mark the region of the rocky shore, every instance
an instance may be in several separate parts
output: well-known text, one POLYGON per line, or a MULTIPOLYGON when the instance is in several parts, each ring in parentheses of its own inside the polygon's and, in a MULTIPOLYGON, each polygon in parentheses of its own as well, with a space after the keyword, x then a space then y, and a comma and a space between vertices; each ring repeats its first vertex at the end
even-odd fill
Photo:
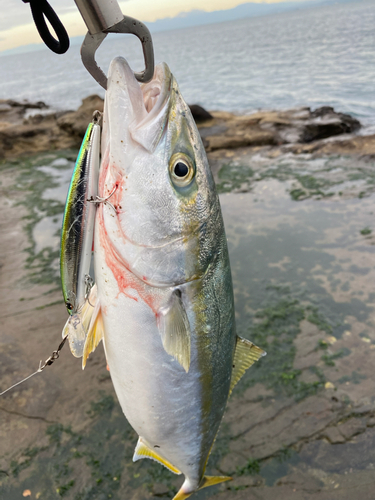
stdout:
MULTIPOLYGON (((207 111, 191 105, 215 177, 226 228, 233 279, 238 333, 265 349, 268 355, 248 371, 231 396, 207 469, 208 474, 233 476, 233 481, 201 491, 191 498, 226 500, 374 500, 375 439, 375 403, 373 369, 375 361, 375 250, 375 136, 356 135, 360 128, 360 122, 329 107, 255 113, 245 116, 207 111)), ((49 368, 0 397, 0 499, 8 500, 27 498, 38 500, 146 500, 171 499, 179 488, 182 480, 151 460, 131 462, 137 437, 127 422, 116 399, 101 345, 89 359, 85 372, 66 346, 57 361, 49 368)), ((98 96, 89 96, 77 111, 54 113, 43 103, 0 102, 0 287, 2 301, 0 339, 0 392, 28 375, 57 348, 67 315, 59 286, 59 246, 62 212, 77 151, 93 111, 104 104, 98 96)))
MULTIPOLYGON (((283 111, 261 111, 248 115, 240 116, 226 112, 208 112, 197 105, 192 105, 191 109, 198 125, 207 152, 222 150, 234 150, 240 148, 271 148, 284 150, 288 148, 295 153, 308 152, 364 154, 369 155, 375 154, 375 136, 357 137, 353 136, 361 127, 360 122, 349 115, 338 112, 327 106, 319 108, 313 111, 308 107, 283 111)), ((0 100, 0 159, 4 159, 48 151, 79 148, 87 126, 95 109, 103 111, 103 101, 98 95, 92 95, 84 99, 77 111, 49 112, 48 106, 42 102, 34 103, 18 102, 11 100, 0 100)))

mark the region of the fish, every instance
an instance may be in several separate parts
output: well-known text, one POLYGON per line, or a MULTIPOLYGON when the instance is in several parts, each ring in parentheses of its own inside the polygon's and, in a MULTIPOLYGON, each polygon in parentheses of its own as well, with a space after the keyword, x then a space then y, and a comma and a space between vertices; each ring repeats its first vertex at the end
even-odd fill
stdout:
POLYGON ((263 350, 236 334, 233 289, 227 243, 218 195, 202 142, 189 108, 182 97, 177 83, 165 62, 156 66, 153 80, 140 86, 125 59, 118 57, 111 62, 105 96, 98 193, 102 200, 111 195, 111 206, 102 203, 97 206, 94 235, 94 254, 95 282, 89 300, 94 306, 88 308, 89 325, 82 358, 83 369, 89 356, 102 340, 114 388, 125 416, 138 435, 133 461, 148 458, 161 463, 173 473, 184 475, 184 482, 173 500, 184 500, 201 488, 227 481, 231 477, 206 475, 207 462, 217 434, 229 396, 235 385, 249 367, 265 354, 263 350))
MULTIPOLYGON (((78 357, 82 357, 87 331, 92 315, 90 311, 90 303, 86 300, 93 284, 92 279, 89 274, 92 257, 93 236, 96 211, 95 202, 97 198, 99 168, 100 164, 100 126, 98 122, 100 113, 96 111, 92 122, 88 125, 74 168, 67 196, 62 226, 60 252, 60 270, 62 289, 65 304, 69 314, 69 318, 63 330, 63 337, 67 334, 72 354, 78 357)), ((95 298, 95 290, 90 300, 95 298)))

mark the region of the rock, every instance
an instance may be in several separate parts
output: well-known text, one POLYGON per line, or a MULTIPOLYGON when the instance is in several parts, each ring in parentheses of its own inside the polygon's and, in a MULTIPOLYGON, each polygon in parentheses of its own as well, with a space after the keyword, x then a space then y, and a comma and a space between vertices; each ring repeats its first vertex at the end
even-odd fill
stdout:
POLYGON ((103 111, 104 102, 102 98, 97 95, 91 95, 83 100, 81 105, 78 110, 67 113, 57 119, 58 124, 61 129, 78 138, 82 139, 89 123, 92 119, 92 116, 95 110, 103 111))
POLYGON ((61 149, 79 148, 88 124, 91 120, 93 112, 97 109, 103 111, 103 99, 95 94, 84 99, 78 111, 68 111, 46 114, 36 114, 24 120, 25 111, 29 108, 42 109, 47 107, 42 101, 34 104, 28 103, 19 103, 15 101, 0 101, 0 116, 5 120, 0 122, 0 158, 14 157, 24 154, 30 154, 61 149))
POLYGON ((310 113, 311 117, 315 118, 324 116, 328 114, 335 113, 334 108, 329 106, 323 106, 319 108, 318 108, 314 111, 310 113))
POLYGON ((42 118, 39 123, 28 123, 20 125, 12 125, 11 127, 0 129, 0 158, 12 157, 24 154, 31 154, 44 151, 49 151, 57 149, 65 149, 79 146, 80 141, 61 130, 57 124, 54 115, 47 115, 42 118))
POLYGON ((156 496, 160 497, 168 495, 169 491, 169 487, 162 483, 157 483, 153 485, 153 494, 156 496))
POLYGON ((345 437, 341 434, 336 426, 331 426, 327 428, 322 432, 322 436, 326 438, 332 444, 338 444, 343 443, 346 441, 345 437))
POLYGON ((234 474, 237 469, 245 466, 248 460, 247 456, 240 453, 227 453, 222 459, 219 464, 219 469, 222 474, 226 475, 230 475, 234 474))
POLYGON ((276 483, 277 486, 288 485, 292 486, 295 490, 297 488, 299 489, 308 490, 309 492, 316 491, 320 491, 321 487, 324 485, 322 481, 308 473, 299 471, 300 472, 294 472, 278 480, 276 483))
MULTIPOLYGON (((21 108, 13 107, 5 100, 0 100, 0 118, 2 124, 8 124, 9 127, 16 123, 21 123, 25 112, 25 110, 21 108)), ((0 127, 4 129, 4 126, 0 127)))
POLYGON ((264 479, 258 475, 256 476, 242 475, 244 476, 235 477, 231 483, 230 484, 231 489, 237 490, 244 489, 250 487, 258 487, 264 484, 264 479))
POLYGON ((194 119, 196 123, 200 123, 213 119, 213 117, 209 112, 199 105, 195 104, 191 105, 189 105, 190 110, 194 119))
POLYGON ((260 111, 251 115, 239 116, 225 112, 212 112, 213 120, 199 125, 199 130, 208 151, 214 151, 220 149, 233 149, 243 147, 271 146, 290 143, 308 143, 325 138, 357 131, 360 127, 360 122, 349 115, 335 112, 332 107, 322 107, 312 112, 309 108, 305 107, 284 111, 260 111))
POLYGON ((349 115, 341 113, 337 113, 332 107, 325 106, 312 111, 308 108, 302 108, 278 112, 265 112, 263 118, 261 113, 258 113, 259 123, 262 126, 278 134, 283 141, 287 143, 305 143, 346 133, 352 133, 357 131, 361 126, 359 121, 349 115))
POLYGON ((273 134, 267 131, 255 130, 249 130, 248 132, 242 135, 228 135, 210 136, 205 138, 206 142, 206 149, 209 151, 213 151, 217 149, 230 149, 242 147, 264 146, 276 144, 273 134))
POLYGON ((339 431, 346 439, 350 439, 355 436, 362 433, 366 430, 366 425, 363 419, 356 418, 352 418, 337 427, 339 431))
MULTIPOLYGON (((197 124, 205 147, 209 152, 242 148, 256 148, 290 144, 293 152, 312 152, 317 148, 334 149, 333 142, 323 144, 319 141, 325 138, 354 132, 360 128, 360 122, 349 115, 337 112, 331 107, 325 106, 312 111, 307 107, 283 111, 261 111, 248 115, 240 116, 227 112, 208 112, 196 103, 189 107, 197 124)), ((95 110, 103 111, 103 99, 97 95, 91 95, 84 99, 77 111, 64 111, 46 114, 47 105, 41 101, 34 103, 5 100, 0 100, 0 158, 14 157, 23 154, 29 154, 57 149, 79 148, 85 132, 95 110), (25 119, 27 109, 39 109, 43 111, 25 119)), ((375 144, 364 137, 356 137, 340 142, 346 152, 356 152, 365 145, 367 154, 375 154, 375 144)))
POLYGON ((375 157, 375 135, 371 135, 367 136, 355 136, 351 138, 342 140, 337 140, 328 142, 324 141, 317 141, 312 143, 301 145, 303 144, 297 144, 290 147, 291 151, 296 154, 311 153, 325 154, 330 155, 330 154, 349 155, 359 155, 369 157, 375 157))
POLYGON ((300 142, 310 142, 346 133, 352 133, 358 130, 361 126, 359 121, 347 114, 340 113, 336 113, 332 107, 325 106, 317 109, 311 113, 311 119, 306 124, 303 130, 300 142))
POLYGON ((15 101, 10 99, 6 101, 7 104, 12 107, 17 107, 25 109, 48 109, 49 107, 42 101, 38 101, 35 103, 31 103, 27 101, 21 102, 15 101))

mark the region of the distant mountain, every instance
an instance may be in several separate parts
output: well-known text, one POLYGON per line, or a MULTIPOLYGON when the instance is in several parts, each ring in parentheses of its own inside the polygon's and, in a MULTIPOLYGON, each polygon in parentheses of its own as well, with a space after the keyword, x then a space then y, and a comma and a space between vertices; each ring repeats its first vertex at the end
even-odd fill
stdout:
POLYGON ((149 22, 145 23, 152 32, 157 32, 203 25, 236 20, 244 18, 255 17, 280 13, 288 11, 341 3, 347 3, 355 1, 366 1, 364 0, 295 0, 291 1, 274 3, 245 3, 231 9, 208 12, 201 10, 194 10, 187 12, 182 12, 175 17, 161 19, 154 22, 149 22))
MULTIPOLYGON (((2 51, 0 51, 0 56, 9 56, 23 53, 27 53, 31 52, 38 51, 45 49, 48 53, 49 50, 44 43, 39 43, 37 44, 33 44, 25 45, 2 51)), ((81 45, 85 37, 83 36, 70 37, 70 46, 81 45)))
POLYGON ((46 46, 42 43, 38 43, 40 44, 33 44, 25 45, 2 51, 0 51, 0 57, 3 56, 14 55, 22 53, 26 53, 33 52, 39 50, 43 47, 45 47, 46 46))
MULTIPOLYGON (((300 9, 329 5, 365 1, 370 0, 296 0, 276 3, 243 3, 231 9, 208 12, 201 10, 194 10, 187 12, 182 12, 172 18, 166 18, 151 22, 145 23, 152 32, 156 32, 179 29, 241 19, 280 13, 300 9)), ((22 46, 0 52, 0 56, 12 55, 20 53, 25 53, 45 48, 45 44, 41 43, 22 46)), ((72 45, 81 44, 84 36, 78 36, 70 39, 72 45)))

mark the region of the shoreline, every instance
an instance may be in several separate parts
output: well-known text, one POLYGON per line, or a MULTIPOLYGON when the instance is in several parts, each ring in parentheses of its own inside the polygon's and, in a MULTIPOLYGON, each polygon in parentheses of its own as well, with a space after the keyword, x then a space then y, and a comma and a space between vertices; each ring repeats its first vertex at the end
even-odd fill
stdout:
MULTIPOLYGON (((220 111, 208 112, 198 105, 192 105, 191 109, 198 126, 207 153, 218 151, 234 151, 242 148, 270 150, 284 152, 322 154, 343 154, 371 156, 375 154, 375 134, 365 135, 357 133, 362 129, 361 123, 350 115, 336 111, 332 107, 326 106, 312 110, 308 107, 285 110, 261 111, 244 115, 220 111)), ((91 95, 84 99, 80 107, 75 111, 50 112, 49 107, 43 102, 32 103, 9 100, 0 100, 0 160, 4 160, 37 153, 79 148, 88 124, 91 120, 92 114, 96 109, 103 111, 103 99, 97 95, 91 95)))
MULTIPOLYGON (((210 491, 217 500, 281 499, 310 500, 348 500, 352 498, 372 498, 373 456, 375 437, 375 405, 372 377, 375 355, 373 285, 375 277, 374 230, 373 223, 375 180, 373 156, 364 154, 360 146, 361 136, 320 139, 307 143, 268 144, 283 133, 307 130, 285 115, 248 117, 212 112, 213 117, 199 124, 221 199, 230 252, 239 333, 260 344, 269 352, 257 369, 250 370, 231 397, 208 467, 209 474, 233 475, 234 480, 210 491), (353 152, 347 157, 323 153, 330 146, 353 152), (226 141, 226 149, 214 148, 217 140, 226 141), (263 145, 243 145, 255 140, 263 145)), ((0 498, 21 498, 29 489, 33 498, 44 500, 91 498, 146 500, 169 499, 181 480, 151 461, 131 462, 136 439, 117 402, 101 346, 89 360, 84 372, 66 346, 53 366, 6 394, 0 401, 0 434, 3 452, 0 458, 0 498)), ((57 151, 5 159, 1 173, 0 195, 0 287, 2 294, 0 349, 1 390, 37 370, 39 359, 46 359, 58 345, 67 315, 58 283, 58 231, 76 151, 57 151)), ((64 120, 66 137, 79 137, 78 121, 72 121, 77 111, 55 118, 64 120)), ((24 147, 42 136, 22 137, 24 147)), ((81 114, 83 131, 88 123, 81 114)))

